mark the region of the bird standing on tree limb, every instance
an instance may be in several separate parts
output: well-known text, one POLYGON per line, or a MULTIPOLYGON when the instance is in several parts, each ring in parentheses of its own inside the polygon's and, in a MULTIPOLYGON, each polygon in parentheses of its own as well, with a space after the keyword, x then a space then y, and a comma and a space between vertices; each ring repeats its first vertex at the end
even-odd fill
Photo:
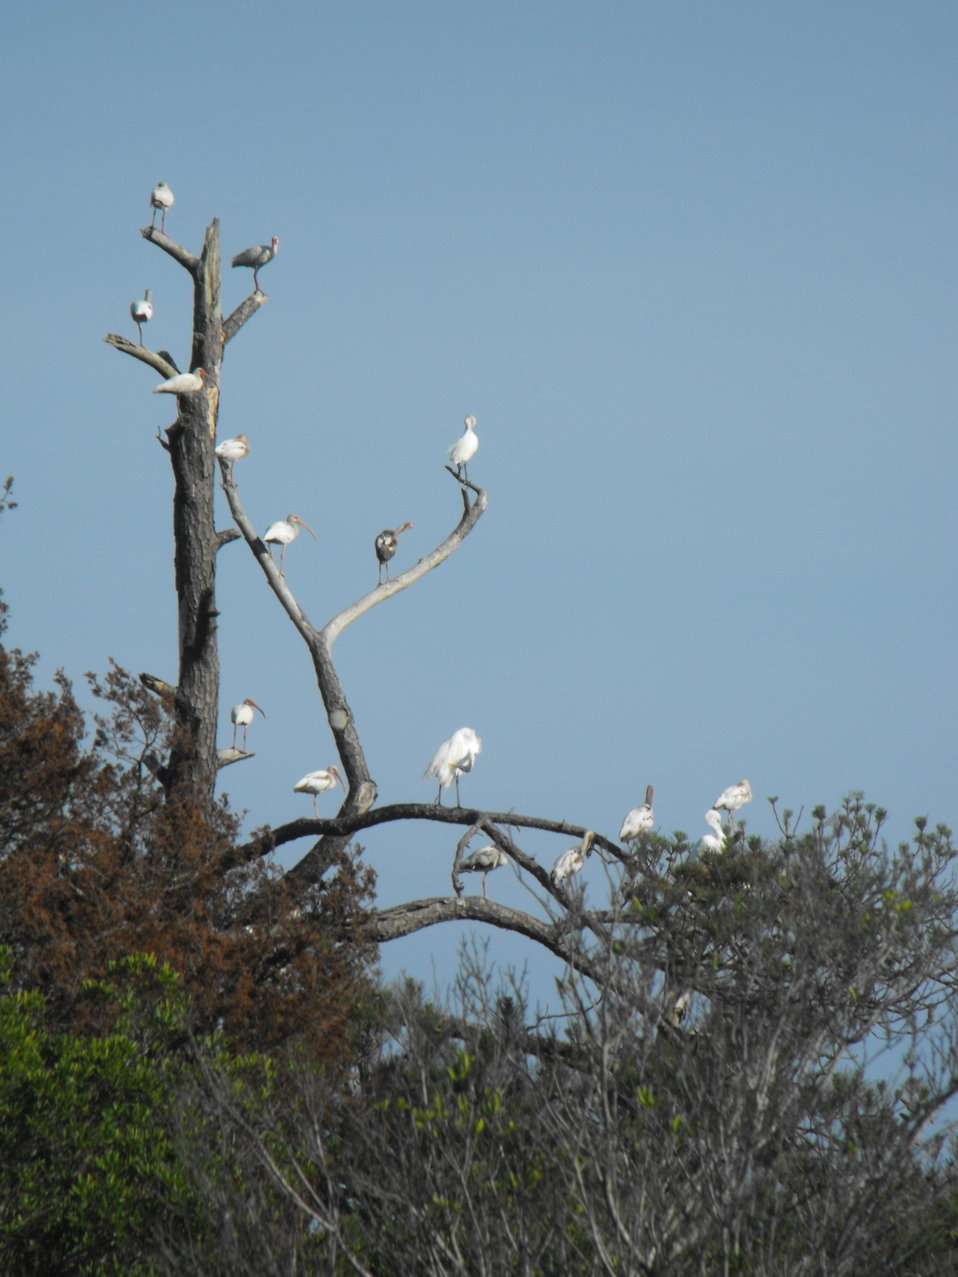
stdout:
POLYGON ((166 182, 161 180, 157 182, 150 195, 150 204, 153 210, 151 228, 155 229, 157 211, 161 211, 161 231, 165 232, 165 218, 167 210, 171 208, 175 202, 174 194, 166 182))
POLYGON ((442 790, 455 782, 457 805, 460 805, 459 786, 459 773, 471 771, 482 747, 481 739, 472 728, 465 727, 458 730, 438 748, 424 774, 436 778, 439 784, 436 804, 441 804, 442 790))
POLYGON ((482 874, 481 885, 482 898, 486 898, 486 878, 489 872, 508 864, 509 858, 502 850, 490 844, 479 849, 462 860, 458 867, 459 871, 466 873, 477 872, 482 874))
POLYGON ((236 461, 243 459, 250 453, 250 446, 248 438, 244 433, 234 437, 223 440, 214 450, 216 455, 230 462, 229 475, 231 484, 233 483, 235 466, 236 461))
POLYGON ((475 416, 469 415, 464 418, 465 432, 460 438, 449 450, 449 459, 455 465, 457 473, 468 479, 467 464, 478 450, 479 442, 476 432, 477 420, 475 416))
POLYGON ((242 702, 232 707, 230 716, 233 727, 233 748, 236 749, 236 742, 237 728, 242 727, 243 731, 243 749, 246 749, 248 726, 252 723, 254 716, 254 711, 258 710, 265 719, 265 711, 251 698, 245 698, 242 702))
POLYGON ((379 565, 379 584, 383 584, 383 571, 385 567, 385 579, 389 579, 388 563, 395 555, 398 544, 398 537, 405 531, 413 527, 412 522, 404 522, 395 529, 385 529, 376 537, 374 545, 376 555, 379 565))
POLYGON ((273 236, 269 245, 254 245, 234 256, 231 264, 233 268, 240 267, 253 268, 254 290, 259 293, 258 272, 274 258, 279 249, 279 236, 273 236))
POLYGON ((318 815, 318 808, 317 799, 320 794, 326 792, 337 784, 342 784, 341 778, 335 766, 330 765, 328 768, 308 773, 293 786, 295 792, 312 794, 314 813, 318 815))
POLYGON ((706 812, 704 819, 712 832, 702 836, 699 846, 701 851, 707 851, 715 853, 721 853, 725 851, 726 839, 725 832, 723 828, 721 814, 714 806, 706 812))
POLYGON ((276 543, 282 545, 280 561, 280 574, 284 575, 284 561, 286 548, 299 534, 300 527, 305 528, 314 539, 318 539, 317 535, 308 524, 297 515, 292 513, 287 515, 286 519, 277 521, 270 525, 262 540, 269 545, 276 543))
POLYGON ((151 299, 151 290, 146 288, 144 298, 133 301, 130 306, 130 312, 138 330, 138 341, 142 346, 142 324, 150 321, 155 313, 151 299))
POLYGON ((179 395, 196 393, 204 389, 204 382, 208 374, 204 368, 200 367, 193 372, 181 373, 161 383, 153 389, 153 393, 167 393, 179 395))

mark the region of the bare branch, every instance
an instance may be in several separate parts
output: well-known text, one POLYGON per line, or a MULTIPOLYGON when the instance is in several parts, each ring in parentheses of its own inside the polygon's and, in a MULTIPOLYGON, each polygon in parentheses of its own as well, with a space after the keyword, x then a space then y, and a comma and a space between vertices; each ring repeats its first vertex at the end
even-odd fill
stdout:
POLYGON ((199 258, 174 241, 162 231, 154 227, 144 227, 140 232, 143 238, 155 244, 169 255, 195 277, 199 264, 199 258))
POLYGON ((176 375, 175 365, 171 364, 160 354, 155 353, 147 348, 139 345, 120 335, 111 333, 104 336, 104 341, 116 349, 133 357, 149 365, 166 378, 176 375))
MULTIPOLYGON (((351 815, 341 815, 331 819, 302 818, 271 829, 247 843, 234 849, 230 861, 231 866, 258 858, 289 842, 302 838, 330 835, 349 836, 365 828, 407 820, 423 820, 460 825, 498 825, 537 829, 581 839, 587 831, 586 827, 512 812, 493 812, 428 804, 392 804, 351 815)), ((613 842, 597 834, 593 843, 607 851, 625 864, 631 863, 629 856, 613 842)))
POLYGON ((563 961, 598 983, 602 982, 602 972, 586 955, 563 942, 556 928, 526 913, 478 896, 427 898, 369 914, 364 919, 364 934, 379 944, 407 936, 428 927, 451 921, 477 921, 523 935, 548 949, 563 961))
POLYGON ((217 552, 226 545, 241 538, 240 532, 233 528, 217 531, 215 535, 215 548, 217 552))
POLYGON ((404 573, 380 585, 334 617, 324 626, 322 633, 330 650, 341 633, 363 614, 378 604, 408 588, 451 556, 472 530, 488 506, 488 498, 486 492, 465 480, 457 479, 458 483, 467 485, 476 495, 476 499, 470 503, 467 493, 463 490, 464 513, 457 526, 437 547, 404 573))
POLYGON ((238 749, 234 747, 224 747, 217 750, 217 767, 220 769, 235 763, 247 760, 255 756, 255 752, 249 752, 238 749))
POLYGON ((267 295, 261 292, 254 292, 241 303, 223 322, 223 339, 225 344, 232 340, 246 323, 268 300, 267 295))

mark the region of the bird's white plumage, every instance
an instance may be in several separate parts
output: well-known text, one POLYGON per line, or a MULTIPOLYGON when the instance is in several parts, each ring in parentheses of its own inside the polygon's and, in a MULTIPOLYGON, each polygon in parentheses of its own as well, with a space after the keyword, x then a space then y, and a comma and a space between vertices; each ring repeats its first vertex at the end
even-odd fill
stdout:
POLYGON ((642 834, 651 830, 654 825, 654 816, 653 809, 650 803, 646 802, 630 810, 624 819, 619 834, 620 841, 628 841, 638 839, 642 834))
POLYGON ((225 439, 215 447, 216 455, 232 462, 243 459, 250 453, 249 439, 244 434, 234 437, 225 439))
POLYGON ((726 840, 720 813, 716 808, 712 807, 706 811, 704 818, 712 833, 703 835, 700 841, 700 850, 718 853, 724 852, 726 840))
POLYGON ((466 465, 472 458, 478 450, 479 440, 475 430, 477 423, 476 417, 471 415, 466 417, 464 421, 465 429, 463 434, 449 450, 449 458, 453 465, 458 469, 466 465))
POLYGON ((439 784, 439 796, 441 800, 441 790, 455 783, 458 791, 458 774, 471 771, 482 748, 482 740, 471 727, 464 727, 459 729, 438 747, 424 774, 435 778, 439 784))
POLYGON ((146 288, 144 297, 133 301, 130 306, 130 312, 133 319, 138 325, 148 322, 152 319, 154 312, 154 308, 151 299, 151 290, 146 288))
POLYGON ((195 372, 181 373, 174 376, 154 387, 153 393, 167 393, 179 395, 197 393, 203 389, 206 375, 205 369, 199 368, 195 372))
POLYGON ((591 850, 595 834, 591 831, 587 831, 580 845, 572 848, 561 854, 556 860, 550 872, 550 877, 554 885, 558 885, 575 874, 581 871, 591 850))
POLYGON ((744 778, 737 783, 726 788, 714 803, 713 808, 717 810, 726 810, 733 813, 752 801, 752 791, 748 780, 744 778))
POLYGON ((245 748, 248 726, 252 723, 257 709, 265 719, 265 713, 252 698, 246 698, 241 702, 233 706, 230 712, 230 718, 234 728, 233 737, 233 745, 235 749, 237 728, 242 727, 244 744, 245 748))
POLYGON ((302 777, 293 787, 294 792, 310 794, 313 799, 314 810, 318 810, 317 799, 319 795, 326 792, 338 784, 343 784, 335 765, 327 768, 311 772, 302 777))
POLYGON ((167 183, 161 180, 156 184, 151 192, 150 199, 151 208, 161 210, 168 210, 175 204, 175 198, 173 192, 167 183))

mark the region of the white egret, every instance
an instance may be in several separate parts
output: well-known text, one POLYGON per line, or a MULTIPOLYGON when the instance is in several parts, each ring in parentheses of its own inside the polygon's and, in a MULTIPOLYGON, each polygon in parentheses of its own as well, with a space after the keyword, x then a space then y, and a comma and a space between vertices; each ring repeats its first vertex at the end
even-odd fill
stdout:
POLYGON ((269 245, 255 245, 250 247, 234 256, 231 264, 233 268, 244 267, 253 269, 254 292, 259 292, 258 271, 267 265, 277 254, 279 246, 279 236, 273 236, 269 245))
POLYGON ((153 393, 168 393, 177 395, 192 394, 199 392, 204 388, 204 383, 208 374, 204 368, 197 368, 194 372, 180 373, 154 387, 153 393))
POLYGON ((629 841, 638 839, 645 833, 649 832, 654 826, 654 816, 652 804, 654 790, 651 785, 646 787, 645 800, 643 804, 630 810, 623 821, 619 835, 621 841, 629 841))
POLYGON ((314 814, 318 815, 318 808, 317 799, 319 795, 326 792, 336 785, 343 785, 342 780, 335 766, 331 765, 327 768, 311 772, 302 777, 293 787, 294 792, 311 794, 313 800, 314 814))
POLYGON ((594 831, 586 831, 580 845, 572 848, 560 855, 555 862, 550 873, 550 877, 554 885, 558 885, 571 876, 581 871, 587 858, 591 853, 593 843, 595 836, 594 831))
POLYGON ((374 547, 379 566, 379 584, 383 584, 383 569, 385 568, 386 581, 389 579, 388 563, 395 555, 398 544, 398 537, 405 531, 412 528, 413 524, 407 521, 401 524, 395 529, 385 529, 379 533, 375 540, 374 547))
POLYGON ((251 698, 245 698, 242 702, 232 707, 230 714, 231 721, 233 725, 233 748, 236 749, 236 742, 237 728, 242 727, 243 731, 243 749, 246 749, 248 727, 254 720, 254 711, 258 710, 265 719, 265 711, 251 698))
POLYGON ((151 289, 146 289, 143 299, 134 300, 130 306, 130 313, 138 329, 138 341, 142 346, 142 324, 150 321, 154 313, 154 308, 151 299, 151 289))
POLYGON ((263 537, 263 541, 269 545, 274 544, 281 544, 280 574, 284 576, 284 559, 287 546, 298 536, 300 528, 305 528, 314 539, 318 539, 317 535, 308 524, 297 515, 292 513, 287 515, 286 519, 277 521, 270 525, 263 537))
POLYGON ((466 873, 476 872, 482 874, 481 887, 483 898, 486 898, 486 877, 488 873, 509 863, 509 857, 500 849, 494 845, 489 844, 468 855, 459 863, 459 871, 466 873))
POLYGON ((478 450, 479 442, 476 432, 477 420, 475 416, 469 415, 464 418, 465 432, 449 450, 449 459, 455 466, 458 474, 468 479, 467 464, 478 450))
POLYGON ((472 728, 464 727, 459 729, 448 739, 439 746, 424 774, 436 778, 439 784, 437 804, 441 804, 442 789, 454 783, 456 788, 457 806, 460 805, 459 786, 459 773, 471 771, 482 747, 482 740, 472 728))
POLYGON ((726 838, 720 812, 713 806, 706 811, 704 819, 713 833, 703 835, 699 844, 701 851, 720 853, 725 850, 726 838))
POLYGON ((161 211, 161 231, 165 232, 165 220, 166 212, 175 204, 175 198, 173 192, 166 182, 161 180, 157 182, 151 193, 149 202, 153 210, 151 228, 155 228, 157 211, 161 211))
POLYGON ((734 815, 740 808, 752 801, 752 791, 748 780, 744 778, 737 783, 726 788, 714 803, 713 808, 717 810, 725 810, 734 815))
POLYGON ((230 462, 229 475, 231 484, 233 483, 235 466, 236 461, 243 459, 249 455, 250 445, 248 438, 244 433, 224 440, 216 446, 215 451, 216 455, 230 462))

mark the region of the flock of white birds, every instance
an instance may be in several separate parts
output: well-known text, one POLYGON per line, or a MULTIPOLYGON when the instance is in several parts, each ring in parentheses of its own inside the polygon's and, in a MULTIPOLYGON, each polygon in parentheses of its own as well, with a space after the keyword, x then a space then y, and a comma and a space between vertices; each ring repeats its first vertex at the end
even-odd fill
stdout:
MULTIPOLYGON (((441 803, 443 790, 455 785, 457 806, 460 804, 459 777, 472 771, 483 745, 474 729, 463 726, 438 747, 424 774, 438 781, 437 804, 441 803)), ((721 816, 725 811, 734 822, 735 813, 753 799, 749 780, 743 779, 725 789, 704 815, 710 832, 701 837, 700 850, 718 853, 725 851, 728 835, 721 816)), ((280 575, 284 575, 285 551, 304 528, 315 540, 318 534, 299 516, 292 513, 270 525, 262 538, 271 551, 274 544, 280 545, 280 575)), ((620 841, 635 844, 654 829, 653 790, 648 786, 644 802, 627 813, 619 832, 620 841)), ((580 844, 560 854, 549 873, 556 887, 582 870, 594 844, 595 833, 587 831, 580 844)), ((467 414, 462 435, 447 452, 458 477, 468 481, 468 464, 478 451, 477 418, 467 414)), ((487 874, 509 863, 508 855, 490 843, 460 860, 459 871, 481 873, 482 897, 486 897, 487 874)), ((278 254, 279 238, 273 235, 269 244, 251 246, 232 257, 232 267, 252 268, 254 291, 259 292, 258 273, 278 254)), ((335 765, 303 775, 292 791, 312 795, 314 812, 318 815, 318 797, 343 781, 335 765)), ((406 521, 394 529, 384 529, 373 544, 379 566, 379 586, 389 579, 388 563, 396 553, 399 536, 414 525, 406 521)), ((203 391, 208 374, 201 366, 193 371, 174 375, 154 388, 154 392, 188 396, 203 391)), ((234 481, 235 464, 250 454, 250 441, 244 433, 218 443, 214 453, 229 464, 229 483, 234 481)), ((160 180, 151 191, 149 203, 153 211, 151 229, 156 229, 156 217, 160 214, 160 233, 165 233, 165 217, 176 201, 169 184, 160 180)), ((231 708, 234 750, 238 729, 242 729, 245 751, 248 729, 256 711, 267 716, 251 697, 231 708)), ((130 303, 130 312, 142 344, 142 325, 153 319, 154 309, 149 288, 143 298, 130 303)))

